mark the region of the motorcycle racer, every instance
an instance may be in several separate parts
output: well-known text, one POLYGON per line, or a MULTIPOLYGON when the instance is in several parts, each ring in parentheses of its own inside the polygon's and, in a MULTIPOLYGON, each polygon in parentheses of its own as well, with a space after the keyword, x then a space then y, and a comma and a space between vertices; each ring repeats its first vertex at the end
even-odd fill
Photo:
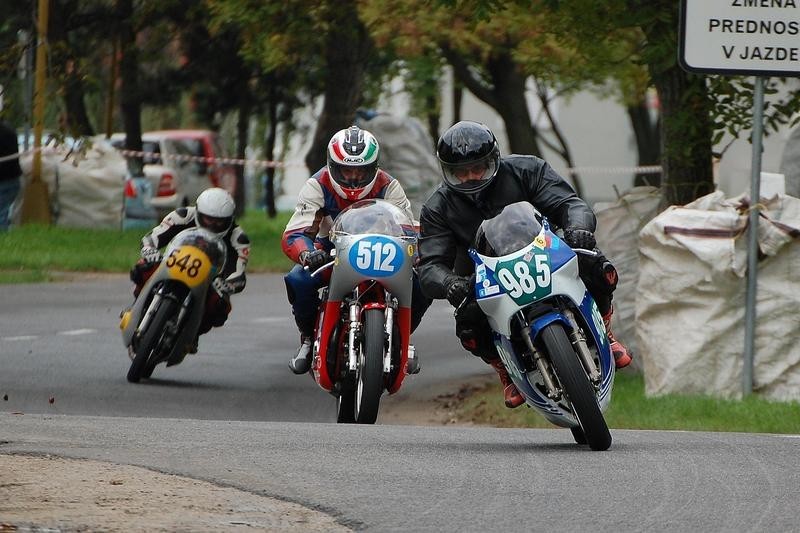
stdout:
MULTIPOLYGON (((378 166, 380 148, 377 140, 371 133, 355 125, 334 134, 327 146, 327 164, 308 179, 300 191, 294 212, 287 224, 282 239, 282 249, 287 257, 297 263, 285 277, 287 295, 301 338, 299 350, 289 363, 289 368, 296 374, 305 374, 310 368, 311 348, 315 319, 320 303, 318 292, 328 281, 322 276, 313 277, 309 274, 330 261, 329 252, 333 247, 328 235, 332 222, 341 211, 360 200, 377 198, 389 201, 406 212, 410 220, 415 220, 411 211, 411 205, 400 183, 378 166)), ((422 294, 418 279, 415 273, 413 286, 411 332, 416 329, 431 301, 422 294)))
MULTIPOLYGON (((130 271, 130 278, 134 283, 134 297, 138 296, 143 286, 155 271, 162 259, 161 249, 183 230, 194 227, 204 228, 222 239, 227 249, 227 258, 225 266, 212 283, 206 299, 206 309, 197 335, 205 334, 213 327, 219 327, 224 324, 231 310, 230 295, 244 290, 246 283, 246 270, 250 249, 250 242, 245 232, 234 220, 235 204, 233 198, 226 190, 219 188, 210 188, 205 190, 198 196, 195 206, 181 207, 167 214, 158 226, 154 228, 143 237, 141 243, 140 258, 130 271)), ((197 353, 197 338, 187 351, 197 353)))
MULTIPOLYGON (((470 121, 460 121, 441 134, 437 147, 437 156, 441 164, 443 184, 423 205, 420 218, 419 263, 420 280, 426 296, 447 300, 455 307, 459 307, 472 290, 469 276, 475 266, 466 257, 466 250, 471 246, 482 221, 494 217, 508 204, 526 200, 564 231, 564 240, 570 247, 594 250, 596 245, 594 234, 596 219, 591 209, 557 173, 543 160, 533 156, 512 155, 501 158, 496 137, 485 125, 470 121)), ((503 386, 505 405, 512 408, 524 404, 524 399, 511 380, 496 350, 488 321, 475 302, 471 302, 456 316, 456 335, 465 349, 480 357, 497 372, 503 386)), ((618 369, 631 363, 631 356, 626 347, 616 339, 610 329, 612 313, 612 295, 617 283, 617 272, 601 253, 591 258, 579 257, 579 274, 599 307, 618 369)))

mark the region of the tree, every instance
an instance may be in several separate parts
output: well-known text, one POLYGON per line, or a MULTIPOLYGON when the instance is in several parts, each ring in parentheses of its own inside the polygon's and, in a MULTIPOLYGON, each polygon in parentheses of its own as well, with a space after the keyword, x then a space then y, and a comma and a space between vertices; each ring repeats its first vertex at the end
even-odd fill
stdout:
MULTIPOLYGON (((620 31, 637 30, 641 36, 637 53, 628 60, 646 67, 650 81, 657 90, 661 107, 660 135, 661 139, 662 193, 664 205, 684 204, 714 190, 712 167, 713 156, 721 157, 724 151, 714 153, 714 147, 726 132, 735 138, 752 126, 752 93, 752 84, 742 78, 724 78, 687 73, 677 65, 678 50, 679 1, 671 0, 608 0, 602 3, 591 0, 540 0, 538 7, 557 13, 564 21, 559 31, 575 33, 581 55, 602 66, 606 61, 595 51, 603 49, 596 45, 620 31)), ((789 121, 800 105, 800 92, 794 92, 784 99, 766 105, 765 125, 767 134, 789 121)), ((767 91, 773 93, 781 80, 774 80, 767 91)), ((492 4, 489 0, 476 0, 484 4, 492 4)))

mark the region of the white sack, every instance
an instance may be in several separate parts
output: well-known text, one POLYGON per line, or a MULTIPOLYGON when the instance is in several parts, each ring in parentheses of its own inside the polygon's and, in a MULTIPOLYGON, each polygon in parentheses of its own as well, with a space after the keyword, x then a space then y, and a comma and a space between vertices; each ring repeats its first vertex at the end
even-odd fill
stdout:
MULTIPOLYGON (((41 180, 47 184, 54 224, 67 227, 107 228, 121 228, 124 180, 127 173, 127 166, 123 157, 101 136, 91 139, 92 147, 82 155, 76 153, 70 154, 64 145, 43 147, 41 154, 42 167, 41 180)), ((23 172, 23 191, 20 198, 24 197, 24 189, 31 180, 33 153, 26 153, 20 159, 23 172)))
POLYGON ((411 203, 414 216, 418 220, 422 204, 441 183, 441 171, 435 153, 433 141, 418 119, 411 117, 401 117, 384 114, 378 114, 371 118, 359 120, 359 125, 374 134, 380 146, 379 166, 399 181, 411 203))
POLYGON ((599 248, 618 271, 619 281, 613 297, 614 313, 611 327, 616 337, 634 352, 633 368, 641 370, 641 360, 636 357, 635 316, 636 287, 639 275, 639 259, 638 246, 639 232, 658 212, 661 197, 658 187, 641 186, 629 190, 613 203, 597 203, 594 207, 597 219, 597 228, 595 234, 599 248))
MULTIPOLYGON (((722 192, 715 192, 682 207, 672 207, 658 215, 640 233, 640 274, 637 286, 636 321, 639 356, 643 362, 646 394, 697 393, 732 398, 741 397, 744 344, 748 217, 744 197, 725 199, 722 192)), ((800 235, 800 199, 778 194, 770 200, 761 199, 765 206, 759 225, 759 245, 762 258, 758 264, 756 351, 754 358, 754 392, 767 398, 782 400, 800 400, 800 248, 796 237, 800 235)))

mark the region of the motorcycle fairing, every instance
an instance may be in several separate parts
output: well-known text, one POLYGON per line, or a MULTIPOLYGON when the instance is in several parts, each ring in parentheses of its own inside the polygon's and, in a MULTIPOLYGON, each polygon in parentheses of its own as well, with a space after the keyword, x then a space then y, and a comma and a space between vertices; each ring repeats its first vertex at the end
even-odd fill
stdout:
MULTIPOLYGON (((330 375, 325 360, 327 352, 334 347, 329 344, 340 340, 331 338, 336 324, 343 320, 341 305, 353 292, 354 288, 364 283, 376 283, 390 292, 398 301, 396 317, 400 333, 401 369, 405 369, 410 338, 411 297, 413 280, 412 259, 416 248, 405 239, 379 234, 361 234, 356 235, 336 235, 335 240, 335 265, 328 287, 328 298, 321 308, 314 348, 312 367, 315 379, 321 388, 329 392, 334 390, 337 377, 330 375)), ((406 375, 404 371, 399 371, 387 386, 387 390, 391 395, 399 389, 406 375)))
MULTIPOLYGON (((579 423, 567 405, 548 398, 538 370, 526 371, 517 356, 510 338, 512 321, 521 310, 536 302, 555 297, 567 297, 580 312, 574 317, 592 337, 589 342, 597 347, 602 378, 597 396, 601 409, 605 410, 610 401, 614 370, 613 359, 602 319, 596 304, 578 275, 577 255, 544 226, 535 239, 528 245, 515 252, 499 257, 485 256, 470 248, 469 253, 476 265, 475 295, 493 330, 497 349, 513 381, 526 398, 527 403, 543 414, 550 422, 563 427, 577 427, 579 423), (547 281, 549 271, 549 283, 533 284, 530 280, 547 281), (527 284, 518 282, 528 276, 527 284), (518 284, 512 283, 515 274, 518 284), (516 297, 512 296, 516 288, 516 297)), ((538 317, 531 323, 529 333, 534 341, 543 328, 555 322, 561 322, 569 333, 572 329, 571 321, 555 308, 550 312, 538 317)))

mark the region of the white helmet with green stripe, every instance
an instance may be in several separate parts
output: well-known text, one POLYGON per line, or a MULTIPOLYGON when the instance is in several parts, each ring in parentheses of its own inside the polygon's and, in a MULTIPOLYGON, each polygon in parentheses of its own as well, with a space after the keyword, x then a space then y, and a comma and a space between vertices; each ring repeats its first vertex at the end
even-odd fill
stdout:
POLYGON ((379 153, 380 149, 377 140, 371 133, 356 126, 338 131, 330 140, 327 152, 327 168, 332 180, 333 187, 341 197, 353 201, 366 197, 374 185, 377 175, 379 153))

